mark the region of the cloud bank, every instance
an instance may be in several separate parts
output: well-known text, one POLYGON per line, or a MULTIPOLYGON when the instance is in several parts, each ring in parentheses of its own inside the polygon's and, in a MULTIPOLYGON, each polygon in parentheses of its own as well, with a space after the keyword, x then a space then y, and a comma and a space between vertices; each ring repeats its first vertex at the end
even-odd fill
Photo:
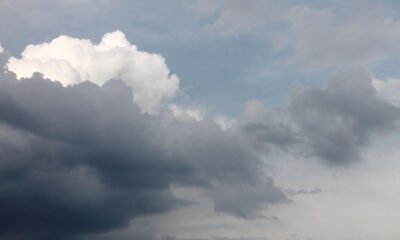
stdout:
POLYGON ((15 74, 8 72, 0 74, 0 152, 2 159, 0 166, 0 219, 6 219, 0 227, 0 236, 4 239, 23 237, 30 239, 69 239, 91 233, 97 233, 127 226, 130 220, 136 217, 160 213, 194 203, 176 197, 171 190, 172 185, 200 188, 214 203, 216 211, 244 218, 254 218, 260 215, 259 211, 269 204, 288 202, 285 192, 275 185, 272 179, 264 175, 262 164, 252 151, 250 145, 234 132, 223 131, 212 121, 178 121, 170 115, 151 115, 141 113, 140 109, 132 100, 133 89, 122 80, 110 80, 99 86, 88 81, 66 86, 57 81, 51 81, 36 73, 31 77, 18 80, 15 74))

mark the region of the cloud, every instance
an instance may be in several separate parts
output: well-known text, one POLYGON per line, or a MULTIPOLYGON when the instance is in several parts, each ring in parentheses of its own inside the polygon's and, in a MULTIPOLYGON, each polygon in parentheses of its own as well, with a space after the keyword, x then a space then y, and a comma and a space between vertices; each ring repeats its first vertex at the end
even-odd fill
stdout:
POLYGON ((292 196, 299 195, 308 195, 317 194, 322 192, 322 190, 318 188, 315 188, 310 190, 302 189, 298 190, 294 189, 289 189, 286 191, 288 195, 292 196))
POLYGON ((385 59, 400 51, 399 45, 397 44, 400 39, 400 21, 396 18, 388 16, 388 11, 379 6, 367 4, 367 6, 350 12, 342 11, 332 8, 322 8, 322 9, 300 6, 295 6, 286 11, 283 18, 285 22, 289 25, 288 31, 285 33, 289 48, 293 48, 293 55, 289 57, 288 62, 307 70, 318 71, 325 68, 338 67, 361 66, 385 59))
POLYGON ((372 85, 372 78, 368 71, 362 70, 349 71, 333 76, 330 81, 328 87, 324 89, 316 88, 297 88, 292 95, 291 104, 291 114, 294 121, 295 121, 304 137, 308 140, 311 146, 313 154, 322 158, 333 164, 347 164, 359 159, 360 147, 365 146, 370 140, 371 135, 377 133, 395 128, 395 123, 399 116, 399 109, 389 103, 378 98, 376 91, 372 85))
POLYGON ((120 31, 106 33, 98 44, 93 44, 90 40, 74 38, 63 35, 58 37, 47 43, 27 46, 23 52, 20 59, 11 57, 7 66, 9 70, 15 72, 19 79, 23 77, 28 78, 35 72, 43 73, 44 77, 59 81, 65 86, 80 83, 87 80, 100 85, 111 79, 121 79, 134 90, 134 102, 139 105, 143 112, 154 113, 158 112, 162 104, 163 104, 175 96, 179 88, 179 78, 173 74, 171 75, 164 58, 160 55, 146 52, 138 50, 136 46, 129 43, 124 34, 120 31))
POLYGON ((169 109, 176 118, 184 121, 188 121, 192 120, 199 121, 203 120, 205 116, 205 111, 199 108, 187 107, 183 107, 176 104, 170 104, 168 107, 169 109))
POLYGON ((70 88, 64 88, 58 83, 52 83, 37 76, 32 79, 22 79, 20 83, 9 79, 1 79, 1 121, 3 125, 1 135, 2 176, 1 201, 1 217, 8 220, 0 227, 0 234, 14 234, 29 235, 31 239, 61 238, 90 232, 103 231, 128 225, 130 219, 136 216, 162 212, 183 204, 184 201, 176 199, 168 190, 167 183, 174 178, 167 177, 169 171, 179 173, 181 167, 184 173, 185 166, 177 166, 178 162, 166 164, 166 160, 157 149, 151 149, 145 131, 139 128, 145 119, 133 117, 140 114, 138 108, 131 104, 131 96, 124 85, 117 82, 110 82, 101 88, 89 83, 83 83, 70 88), (165 171, 159 171, 165 167, 165 171))
POLYGON ((271 153, 271 150, 277 149, 286 153, 305 156, 316 156, 331 164, 339 166, 345 166, 360 159, 361 148, 368 145, 374 136, 396 130, 400 112, 397 92, 399 85, 398 80, 392 79, 385 81, 376 79, 367 69, 349 69, 334 75, 326 88, 297 86, 290 96, 290 103, 288 108, 266 108, 261 102, 254 100, 247 103, 244 110, 236 119, 236 129, 248 137, 248 141, 255 147, 255 151, 263 155, 271 153))
POLYGON ((255 0, 247 2, 236 0, 231 0, 227 1, 222 1, 220 6, 212 6, 218 9, 218 16, 215 21, 206 27, 206 30, 212 32, 227 36, 242 33, 251 33, 257 31, 259 28, 275 22, 280 16, 282 10, 277 1, 271 0, 255 0))
POLYGON ((257 147, 258 150, 264 149, 268 151, 273 146, 287 151, 290 147, 300 143, 300 136, 296 131, 290 118, 287 113, 284 113, 278 109, 267 109, 260 101, 252 100, 247 103, 243 112, 239 116, 237 121, 240 129, 244 132, 257 147))
POLYGON ((256 218, 262 218, 266 217, 258 211, 262 209, 266 202, 271 203, 289 203, 289 201, 282 190, 276 187, 272 179, 268 179, 265 183, 258 185, 253 185, 250 187, 247 185, 243 185, 239 182, 234 185, 227 185, 223 187, 224 191, 221 191, 217 188, 210 190, 208 193, 215 202, 215 211, 223 213, 228 212, 239 218, 251 219, 256 218))
POLYGON ((45 79, 39 74, 18 80, 12 72, 0 73, 0 154, 2 158, 0 165, 0 218, 5 220, 0 227, 0 236, 5 239, 25 236, 31 239, 66 239, 91 233, 97 233, 124 227, 135 217, 161 213, 191 203, 183 199, 177 198, 170 189, 174 185, 201 188, 214 203, 218 212, 246 218, 255 217, 266 205, 288 202, 285 193, 264 175, 262 164, 242 137, 233 132, 223 131, 212 121, 178 121, 163 115, 144 115, 132 100, 132 90, 124 81, 110 80, 99 86, 88 81, 64 87, 60 82, 45 79))
POLYGON ((221 129, 223 130, 227 130, 231 129, 235 126, 236 122, 236 120, 232 118, 228 117, 224 115, 219 115, 213 118, 215 123, 220 126, 221 129))
POLYGON ((398 79, 390 78, 384 81, 385 80, 376 79, 375 76, 372 82, 372 83, 377 92, 378 97, 385 100, 398 107, 400 107, 400 93, 399 95, 400 87, 400 80, 398 79))
POLYGON ((273 0, 263 1, 235 1, 215 1, 214 5, 206 4, 208 11, 203 11, 204 16, 215 16, 212 22, 204 27, 206 31, 227 37, 237 36, 243 33, 252 35, 270 42, 273 50, 280 54, 279 58, 284 58, 286 63, 307 71, 319 71, 331 68, 356 67, 367 65, 393 57, 400 52, 400 48, 397 43, 400 39, 400 21, 385 4, 372 2, 368 2, 362 5, 353 3, 348 5, 339 3, 328 2, 322 5, 314 2, 278 1, 273 0))
POLYGON ((0 52, 1 54, 4 50, 4 49, 1 44, 0 42, 0 52))

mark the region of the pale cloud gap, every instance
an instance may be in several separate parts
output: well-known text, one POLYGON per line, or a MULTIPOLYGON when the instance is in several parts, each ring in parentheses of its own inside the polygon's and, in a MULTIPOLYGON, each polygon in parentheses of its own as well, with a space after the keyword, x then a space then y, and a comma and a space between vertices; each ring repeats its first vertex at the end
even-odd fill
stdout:
POLYGON ((21 58, 11 57, 7 66, 9 70, 15 72, 19 79, 31 77, 34 72, 38 72, 43 73, 44 77, 59 81, 65 86, 76 84, 88 80, 100 86, 110 79, 120 79, 127 83, 134 91, 134 102, 137 103, 143 112, 156 113, 160 110, 162 104, 173 98, 179 89, 179 79, 177 75, 171 74, 162 56, 158 54, 148 53, 137 49, 137 47, 129 42, 121 31, 114 31, 116 32, 106 33, 98 44, 93 44, 90 40, 84 39, 80 39, 67 36, 60 36, 47 43, 27 46, 23 52, 21 58))

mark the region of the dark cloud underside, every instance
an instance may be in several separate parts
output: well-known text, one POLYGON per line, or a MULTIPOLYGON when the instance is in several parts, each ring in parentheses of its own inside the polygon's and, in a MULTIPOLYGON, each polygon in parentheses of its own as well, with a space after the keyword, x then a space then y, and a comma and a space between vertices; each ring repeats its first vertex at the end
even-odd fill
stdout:
POLYGON ((138 107, 132 102, 132 90, 119 80, 111 80, 101 87, 88 82, 69 87, 44 79, 38 74, 29 79, 16 80, 13 74, 7 73, 0 76, 0 153, 1 157, 0 170, 1 185, 0 190, 0 236, 12 239, 18 236, 25 236, 29 239, 66 239, 83 234, 101 232, 128 225, 130 220, 138 216, 159 213, 190 203, 174 196, 170 190, 171 184, 202 187, 214 202, 217 211, 245 218, 257 217, 260 209, 268 203, 287 202, 285 194, 263 175, 261 165, 247 144, 234 134, 222 131, 212 122, 189 123, 179 122, 167 116, 153 116, 141 113, 138 107))

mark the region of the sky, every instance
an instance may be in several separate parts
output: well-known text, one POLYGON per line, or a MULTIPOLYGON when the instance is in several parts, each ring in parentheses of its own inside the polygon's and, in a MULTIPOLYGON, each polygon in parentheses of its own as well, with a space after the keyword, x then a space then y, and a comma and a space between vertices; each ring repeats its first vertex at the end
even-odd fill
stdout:
POLYGON ((400 2, 391 0, 172 0, 168 1, 156 0, 0 0, 0 238, 7 240, 355 240, 399 240, 400 165, 398 161, 400 134, 400 2))

